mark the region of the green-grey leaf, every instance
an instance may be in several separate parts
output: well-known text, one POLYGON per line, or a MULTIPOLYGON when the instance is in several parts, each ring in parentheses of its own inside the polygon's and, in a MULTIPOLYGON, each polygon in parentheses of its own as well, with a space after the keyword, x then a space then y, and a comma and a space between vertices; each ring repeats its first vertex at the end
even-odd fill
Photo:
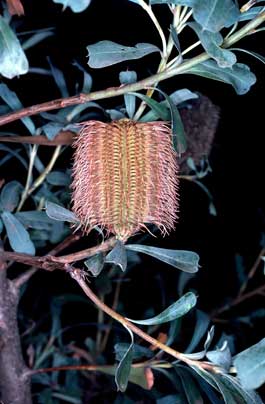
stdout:
POLYGON ((132 92, 128 94, 131 94, 139 98, 143 101, 153 110, 156 115, 162 119, 162 120, 167 121, 170 119, 170 114, 168 109, 165 104, 160 103, 147 96, 140 93, 132 92))
POLYGON ((22 150, 20 149, 16 149, 14 150, 8 147, 3 144, 0 144, 0 150, 3 151, 7 152, 5 156, 0 162, 0 166, 6 162, 7 161, 6 158, 8 155, 11 159, 11 157, 15 157, 23 166, 27 171, 28 167, 28 164, 26 160, 22 157, 21 157, 19 153, 22 150))
POLYGON ((238 48, 229 48, 234 51, 239 51, 244 52, 254 57, 260 61, 265 64, 265 57, 253 51, 251 51, 246 49, 238 48))
POLYGON ((187 400, 188 404, 203 404, 204 402, 202 398, 199 390, 196 383, 190 373, 189 370, 181 366, 175 366, 174 368, 180 378, 183 387, 187 400))
POLYGON ((196 1, 197 0, 150 0, 150 4, 168 4, 183 5, 193 7, 196 1))
POLYGON ((110 263, 119 266, 123 272, 126 270, 127 266, 127 256, 125 247, 123 243, 119 240, 118 239, 114 247, 108 254, 105 259, 105 263, 110 263))
POLYGON ((177 32, 175 27, 173 26, 175 25, 170 25, 170 33, 174 44, 179 54, 181 54, 181 49, 179 40, 177 32))
POLYGON ((64 9, 67 7, 70 7, 73 12, 78 13, 83 11, 90 5, 91 1, 92 0, 53 0, 55 4, 56 3, 62 4, 64 9))
POLYGON ((107 109, 106 111, 108 115, 109 115, 111 120, 119 120, 127 117, 126 116, 126 115, 120 111, 115 109, 107 109))
POLYGON ((28 61, 24 52, 17 37, 3 17, 0 14, 0 74, 7 78, 11 79, 19 75, 24 74, 28 72, 29 66, 28 61))
POLYGON ((50 30, 45 30, 47 31, 37 32, 30 37, 30 38, 23 42, 22 47, 25 50, 29 49, 29 48, 34 46, 48 37, 54 35, 54 34, 55 33, 50 30))
POLYGON ((39 230, 50 230, 54 223, 54 220, 50 219, 44 211, 39 211, 33 210, 35 211, 29 211, 19 212, 15 213, 15 215, 20 222, 27 228, 31 228, 39 230))
POLYGON ((66 97, 65 98, 69 96, 69 91, 68 93, 67 85, 65 79, 64 74, 62 71, 52 64, 52 63, 49 57, 48 60, 51 70, 52 75, 57 86, 61 93, 62 97, 66 97))
POLYGON ((104 256, 102 253, 98 253, 84 261, 84 263, 89 271, 91 272, 94 277, 98 276, 101 272, 104 266, 104 256))
POLYGON ((239 19, 240 13, 239 9, 233 0, 194 0, 193 13, 194 19, 201 25, 203 29, 213 32, 218 32, 224 27, 228 27, 234 24, 239 19))
POLYGON ((188 24, 196 33, 201 42, 202 45, 209 56, 216 60, 217 64, 221 67, 230 67, 236 63, 236 57, 233 52, 229 50, 221 48, 220 46, 223 42, 223 38, 220 32, 214 33, 204 29, 196 22, 192 22, 188 24))
MULTIPOLYGON (((16 93, 10 90, 6 84, 2 83, 0 85, 0 96, 6 103, 11 109, 15 111, 23 108, 23 106, 16 94, 16 93)), ((32 135, 34 135, 36 130, 33 121, 29 117, 25 117, 20 119, 32 135)))
POLYGON ((225 341, 221 348, 211 351, 206 352, 206 356, 210 361, 226 370, 227 371, 229 371, 231 365, 232 359, 230 349, 229 349, 227 341, 225 341))
POLYGON ((245 12, 241 13, 239 17, 239 21, 245 21, 254 19, 254 18, 264 10, 264 7, 260 6, 256 7, 253 7, 248 10, 245 12))
POLYGON ((47 214, 49 218, 59 221, 65 221, 73 223, 79 223, 79 219, 75 216, 75 214, 69 210, 55 203, 48 201, 46 201, 45 206, 46 210, 46 214, 47 214))
POLYGON ((57 186, 69 186, 71 181, 69 175, 63 172, 57 171, 51 171, 47 176, 47 182, 52 185, 57 186))
MULTIPOLYGON (((129 84, 133 83, 137 81, 137 75, 135 71, 121 71, 119 75, 120 83, 123 84, 129 84)), ((135 100, 136 102, 135 96, 129 94, 125 94, 124 97, 127 114, 128 114, 129 118, 132 118, 135 112, 135 100)))
MULTIPOLYGON (((198 95, 185 88, 183 89, 179 89, 174 92, 169 96, 175 105, 178 105, 189 100, 198 98, 198 95)), ((153 110, 152 110, 148 112, 140 119, 140 122, 148 122, 157 120, 160 116, 153 110)), ((158 104, 165 106, 169 108, 168 102, 165 100, 166 101, 162 101, 158 104)))
POLYGON ((233 0, 166 0, 151 0, 150 3, 153 4, 175 4, 188 6, 193 8, 193 14, 194 18, 203 28, 212 32, 216 32, 220 31, 224 27, 228 27, 236 22, 240 18, 240 13, 239 9, 233 0))
POLYGON ((6 211, 7 212, 3 212, 1 216, 6 230, 10 245, 15 252, 28 254, 33 255, 35 254, 35 249, 34 245, 31 240, 28 232, 15 216, 11 213, 6 211))
POLYGON ((173 140, 173 146, 174 148, 178 153, 180 155, 186 151, 187 147, 186 137, 184 128, 180 114, 177 107, 175 105, 171 98, 165 93, 160 90, 156 89, 157 90, 162 93, 165 98, 167 103, 168 103, 171 115, 171 121, 173 140))
POLYGON ((88 54, 89 57, 88 64, 91 68, 101 68, 128 60, 138 59, 143 57, 151 53, 156 52, 160 52, 159 48, 154 45, 146 43, 139 43, 134 46, 136 47, 130 47, 115 43, 115 42, 104 40, 91 45, 87 46, 88 54))
POLYGON ((228 375, 220 374, 211 374, 211 376, 215 382, 223 397, 226 404, 257 404, 256 399, 247 391, 242 388, 237 379, 228 375))
POLYGON ((0 220, 0 235, 2 233, 3 229, 3 223, 1 219, 0 220))
POLYGON ((20 196, 23 189, 22 185, 17 181, 11 181, 4 186, 1 192, 0 199, 0 209, 11 212, 16 208, 19 202, 20 196))
MULTIPOLYGON (((142 388, 150 390, 150 387, 146 379, 145 369, 143 368, 138 368, 132 367, 130 371, 129 378, 129 382, 133 383, 142 387, 142 388)), ((115 368, 114 366, 108 367, 110 366, 99 366, 98 371, 106 374, 114 376, 115 374, 115 368)))
POLYGON ((191 353, 185 353, 185 356, 190 359, 199 360, 205 357, 206 353, 208 350, 212 341, 214 334, 214 326, 212 326, 208 332, 207 335, 206 340, 204 344, 204 348, 202 351, 191 353))
POLYGON ((116 369, 115 374, 115 380, 117 387, 118 391, 124 392, 126 389, 128 384, 133 356, 133 352, 134 338, 132 331, 124 325, 124 326, 128 331, 130 335, 131 339, 131 343, 130 343, 129 347, 120 361, 116 369))
POLYGON ((173 394, 167 395, 163 397, 159 398, 156 400, 156 404, 183 404, 183 400, 185 400, 185 396, 181 393, 177 394, 173 394))
POLYGON ((53 140, 58 133, 63 129, 65 125, 57 122, 50 122, 44 125, 43 125, 41 129, 42 129, 45 135, 49 140, 53 140))
POLYGON ((199 264, 199 258, 198 254, 190 251, 166 249, 144 245, 139 244, 129 244, 125 247, 130 250, 143 253, 149 255, 158 259, 174 267, 186 272, 193 273, 198 271, 199 264))
POLYGON ((194 333, 190 342, 187 348, 186 347, 185 353, 189 353, 194 351, 194 350, 201 340, 207 331, 210 321, 209 316, 203 312, 199 310, 196 310, 196 323, 194 329, 194 333))
POLYGON ((192 99, 198 99, 198 94, 195 93, 186 88, 185 88, 174 91, 170 96, 169 96, 175 105, 178 105, 184 102, 188 101, 192 99))
POLYGON ((194 293, 188 292, 177 301, 170 306, 158 315, 152 318, 144 320, 137 320, 127 319, 130 321, 142 325, 153 325, 160 324, 172 321, 185 315, 196 305, 197 299, 194 293))
POLYGON ((265 337, 260 342, 241 352, 234 357, 234 365, 236 368, 238 376, 243 386, 247 389, 255 389, 260 387, 265 381, 265 337))
POLYGON ((252 85, 256 83, 256 76, 251 72, 249 67, 245 64, 237 63, 230 68, 220 68, 214 60, 210 60, 205 62, 204 62, 197 65, 188 70, 187 73, 189 73, 201 76, 223 82, 232 85, 237 93, 237 94, 241 95, 247 93, 252 85))
MULTIPOLYGON (((144 357, 145 357, 149 358, 153 356, 153 352, 149 349, 141 346, 135 343, 132 349, 133 355, 133 359, 138 360, 144 357)), ((120 361, 128 350, 130 344, 126 343, 116 343, 114 347, 115 353, 115 357, 117 361, 120 361)))

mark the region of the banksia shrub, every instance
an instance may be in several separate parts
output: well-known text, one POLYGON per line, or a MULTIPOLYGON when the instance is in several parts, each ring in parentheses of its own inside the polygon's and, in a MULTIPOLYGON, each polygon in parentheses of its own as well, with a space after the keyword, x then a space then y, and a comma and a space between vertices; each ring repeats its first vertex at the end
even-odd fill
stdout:
POLYGON ((168 125, 163 122, 141 123, 126 119, 107 123, 92 120, 83 123, 78 137, 74 143, 76 150, 74 156, 72 193, 73 210, 79 219, 86 233, 96 225, 106 229, 107 233, 112 233, 123 241, 140 230, 146 228, 146 224, 151 223, 156 225, 164 234, 173 229, 177 216, 178 201, 177 197, 178 177, 178 168, 175 153, 172 146, 172 134, 168 125))

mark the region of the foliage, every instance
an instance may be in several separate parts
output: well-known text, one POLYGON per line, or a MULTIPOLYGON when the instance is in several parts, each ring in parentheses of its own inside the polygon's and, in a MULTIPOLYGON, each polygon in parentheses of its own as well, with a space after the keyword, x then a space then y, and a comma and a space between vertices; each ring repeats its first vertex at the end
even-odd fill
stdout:
MULTIPOLYGON (((76 271, 81 271, 80 284, 89 278, 103 306, 98 305, 98 317, 91 311, 89 301, 77 290, 51 297, 48 310, 33 324, 23 308, 24 299, 30 299, 31 291, 31 275, 20 281, 20 297, 22 305, 18 315, 21 328, 23 349, 30 369, 35 403, 76 403, 91 402, 93 394, 98 400, 104 392, 100 392, 104 383, 107 383, 107 392, 112 394, 111 403, 156 402, 157 403, 256 403, 263 402, 255 391, 265 382, 265 339, 236 354, 230 337, 224 334, 214 341, 214 327, 209 326, 216 315, 229 309, 225 300, 224 306, 209 315, 196 308, 198 297, 195 291, 183 292, 200 269, 198 252, 190 251, 192 244, 183 247, 182 242, 176 248, 164 248, 164 243, 151 237, 156 234, 155 225, 147 227, 148 233, 131 238, 128 243, 114 240, 112 248, 103 248, 108 237, 101 228, 94 227, 88 237, 83 237, 79 218, 71 211, 71 165, 68 159, 69 142, 59 142, 60 135, 70 132, 70 138, 78 137, 79 123, 86 120, 118 120, 124 118, 144 122, 156 120, 171 121, 173 145, 179 157, 183 154, 189 174, 180 173, 180 178, 198 185, 207 194, 210 214, 217 215, 212 196, 202 179, 211 171, 207 157, 197 166, 185 153, 189 143, 185 133, 185 122, 182 121, 183 111, 195 108, 201 94, 182 87, 167 95, 162 83, 165 79, 185 75, 202 77, 231 85, 238 95, 246 94, 257 81, 249 66, 237 61, 237 55, 246 56, 246 52, 264 63, 264 56, 245 48, 238 48, 233 46, 239 40, 263 29, 258 27, 265 19, 263 5, 254 7, 259 1, 250 1, 240 8, 236 0, 150 0, 149 4, 143 0, 127 0, 132 12, 139 8, 153 24, 161 43, 157 44, 141 42, 128 46, 105 39, 88 45, 87 67, 74 62, 74 69, 79 74, 79 81, 70 82, 62 71, 49 60, 47 65, 33 68, 28 48, 37 47, 40 42, 54 39, 54 31, 51 29, 21 32, 15 17, 12 18, 4 4, 3 16, 0 16, 0 72, 4 81, 0 84, 1 115, 24 109, 20 97, 9 80, 17 76, 36 74, 41 82, 43 75, 50 85, 55 83, 63 99, 59 108, 49 104, 47 109, 37 109, 38 116, 18 116, 30 136, 26 143, 21 140, 19 147, 6 146, 5 143, 23 136, 19 125, 15 126, 16 133, 1 132, 0 167, 10 167, 10 163, 20 169, 2 175, 4 181, 0 185, 0 232, 5 251, 12 249, 19 263, 21 258, 58 255, 57 246, 74 237, 78 240, 81 259, 73 253, 74 259, 68 262, 64 255, 57 263, 65 264, 65 270, 76 280, 76 271), (150 305, 145 309, 142 305, 139 312, 138 294, 132 296, 121 294, 126 282, 133 279, 140 266, 142 272, 155 265, 163 268, 162 279, 168 272, 178 277, 178 285, 174 285, 174 296, 164 290, 162 281, 158 296, 150 294, 150 305), (91 93, 93 69, 100 69, 126 62, 117 74, 121 86, 91 93), (78 334, 75 342, 73 334, 67 339, 67 327, 79 327, 80 324, 65 327, 64 318, 70 305, 87 314, 86 339, 78 334), (161 57, 156 73, 149 65, 150 76, 140 82, 135 60, 142 59, 148 65, 148 57, 161 57), (170 27, 160 26, 158 13, 167 12, 173 16, 170 27), (197 36, 197 41, 185 48, 185 32, 197 36), (108 98, 123 94, 124 104, 108 104, 108 98), (126 317, 128 313, 139 313, 139 320, 126 317), (190 56, 199 45, 203 49, 194 56, 190 56), (103 305, 113 299, 112 310, 103 305), (87 387, 92 391, 92 396, 85 396, 87 387), (110 320, 104 317, 103 310, 113 318, 110 320), (111 321, 115 319, 123 326, 119 327, 111 321), (143 326, 144 331, 133 324, 143 326)), ((90 0, 52 0, 71 13, 91 12, 90 0)), ((249 284, 245 268, 237 264, 237 270, 242 278, 239 287, 238 302, 249 284)), ((265 253, 264 247, 256 263, 259 266, 265 253)), ((261 308, 255 315, 265 317, 261 308)), ((11 262, 10 266, 18 269, 18 264, 11 262)), ((148 294, 149 281, 144 277, 148 294)), ((40 304, 36 292, 36 308, 40 304)))

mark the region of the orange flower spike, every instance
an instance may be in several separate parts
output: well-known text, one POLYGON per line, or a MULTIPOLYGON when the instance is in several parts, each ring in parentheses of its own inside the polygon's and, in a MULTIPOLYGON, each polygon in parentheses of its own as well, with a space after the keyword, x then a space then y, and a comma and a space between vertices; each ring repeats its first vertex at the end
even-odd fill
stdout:
POLYGON ((178 169, 175 153, 172 146, 172 136, 169 126, 163 122, 141 123, 126 119, 105 123, 93 120, 83 123, 80 133, 74 144, 76 150, 74 155, 72 193, 73 210, 80 220, 85 232, 95 226, 100 226, 124 241, 141 229, 146 228, 145 223, 155 224, 163 234, 174 228, 174 224, 177 218, 178 202, 177 194, 178 186, 178 169))

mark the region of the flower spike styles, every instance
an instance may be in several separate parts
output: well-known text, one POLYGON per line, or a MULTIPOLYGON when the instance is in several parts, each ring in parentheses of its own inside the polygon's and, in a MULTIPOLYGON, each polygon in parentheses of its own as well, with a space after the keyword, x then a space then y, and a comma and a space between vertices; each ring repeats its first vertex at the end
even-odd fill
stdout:
POLYGON ((83 123, 79 135, 74 144, 76 149, 74 155, 72 193, 73 210, 79 219, 85 232, 89 231, 93 226, 99 226, 123 241, 140 230, 146 228, 146 224, 155 224, 164 234, 173 229, 177 218, 178 204, 178 167, 174 150, 172 144, 172 134, 168 125, 163 122, 155 122, 141 123, 126 119, 107 123, 92 120, 83 123))

